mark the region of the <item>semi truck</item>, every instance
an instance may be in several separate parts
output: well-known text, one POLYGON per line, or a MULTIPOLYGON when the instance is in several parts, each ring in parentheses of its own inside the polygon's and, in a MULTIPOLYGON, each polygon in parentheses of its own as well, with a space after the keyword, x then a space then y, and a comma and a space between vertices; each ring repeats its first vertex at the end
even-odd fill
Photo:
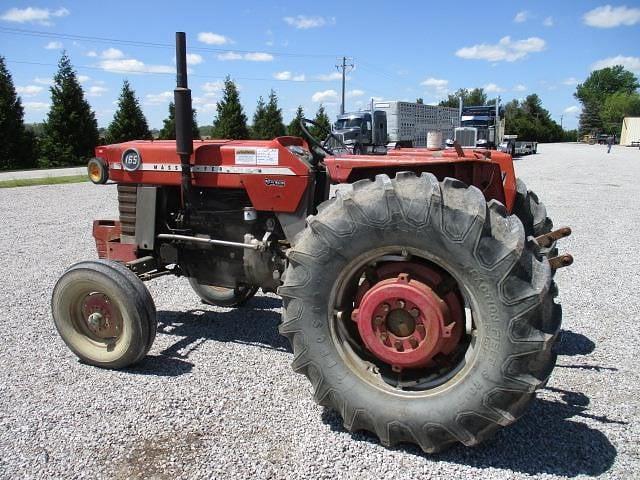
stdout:
POLYGON ((429 132, 439 132, 432 139, 440 138, 439 145, 431 145, 440 149, 443 145, 441 139, 448 138, 453 135, 454 129, 460 125, 459 109, 418 103, 401 101, 372 101, 369 109, 360 111, 339 114, 331 132, 354 154, 377 153, 386 153, 387 148, 400 147, 424 147, 428 145, 429 132))
POLYGON ((460 127, 455 128, 453 138, 449 137, 446 142, 448 147, 452 147, 455 140, 463 147, 472 148, 483 148, 502 151, 513 156, 537 153, 537 142, 517 140, 517 135, 506 135, 506 126, 504 110, 499 104, 499 97, 494 105, 465 106, 460 102, 459 112, 460 116, 460 127))

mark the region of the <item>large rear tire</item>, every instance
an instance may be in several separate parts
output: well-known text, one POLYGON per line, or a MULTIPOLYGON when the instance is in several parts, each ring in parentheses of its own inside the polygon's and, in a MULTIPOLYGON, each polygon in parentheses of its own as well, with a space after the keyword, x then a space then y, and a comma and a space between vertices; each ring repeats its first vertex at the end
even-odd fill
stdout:
POLYGON ((80 262, 70 267, 60 278, 54 288, 51 304, 55 326, 67 346, 84 362, 98 367, 115 369, 127 367, 141 360, 149 350, 153 343, 157 327, 156 310, 152 297, 140 279, 132 272, 118 263, 102 260, 80 262))
MULTIPOLYGON (((512 213, 520 219, 524 227, 526 237, 532 236, 536 237, 553 231, 553 222, 547 215, 547 211, 545 206, 534 192, 528 189, 525 183, 521 180, 517 178, 516 185, 516 196, 512 213)), ((559 252, 554 241, 550 246, 539 250, 542 254, 550 258, 555 257, 559 252)))
POLYGON ((241 286, 234 288, 229 288, 210 285, 201 284, 194 278, 189 278, 190 284, 196 294, 200 297, 203 302, 212 305, 224 307, 237 307, 242 305, 252 298, 258 292, 258 287, 241 286))
MULTIPOLYGON (((436 452, 458 442, 468 445, 476 445, 521 416, 539 388, 547 381, 556 360, 551 350, 560 326, 561 309, 555 304, 549 264, 525 238, 522 223, 495 200, 487 204, 480 190, 449 178, 440 184, 432 174, 399 173, 394 180, 379 174, 373 183, 364 179, 321 206, 317 215, 308 219, 308 226, 296 239, 289 255, 289 266, 280 293, 283 297, 283 321, 279 331, 290 340, 294 353, 293 370, 305 374, 313 385, 315 401, 339 412, 348 431, 366 430, 376 434, 385 447, 402 442, 418 444, 425 452, 436 452), (400 309, 406 307, 404 299, 389 303, 399 306, 392 326, 390 317, 363 315, 368 295, 376 295, 388 288, 406 288, 409 275, 440 312, 458 312, 457 321, 444 325, 451 336, 442 339, 445 348, 413 365, 411 360, 434 331, 418 308, 409 310, 414 319, 424 319, 421 333, 415 322, 400 309), (363 334, 382 325, 389 330, 378 336, 385 345, 374 345, 378 337, 363 334), (403 329, 409 325, 409 337, 395 331, 398 318, 403 329)), ((412 301, 421 303, 419 293, 412 301)))

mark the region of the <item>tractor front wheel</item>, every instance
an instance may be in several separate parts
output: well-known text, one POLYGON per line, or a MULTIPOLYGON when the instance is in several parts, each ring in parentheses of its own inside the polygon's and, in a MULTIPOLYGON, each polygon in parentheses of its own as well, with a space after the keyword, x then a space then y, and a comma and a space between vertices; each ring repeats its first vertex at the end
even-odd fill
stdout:
POLYGON ((147 289, 139 278, 132 272, 118 263, 101 260, 77 263, 68 269, 57 282, 54 289, 51 303, 55 326, 65 343, 82 361, 95 366, 114 369, 127 367, 141 360, 149 350, 154 340, 157 326, 155 305, 147 289))
POLYGON ((377 435, 382 444, 389 446, 402 442, 418 444, 425 452, 437 452, 457 442, 474 446, 521 416, 539 388, 547 381, 556 360, 552 350, 560 326, 561 308, 555 304, 549 262, 526 240, 522 223, 495 200, 487 204, 481 191, 449 177, 440 183, 430 174, 399 173, 394 180, 379 174, 374 181, 360 180, 321 206, 288 254, 289 264, 280 293, 283 297, 283 321, 279 331, 289 339, 294 351, 293 369, 306 375, 313 386, 315 401, 339 412, 348 431, 367 430, 377 435))

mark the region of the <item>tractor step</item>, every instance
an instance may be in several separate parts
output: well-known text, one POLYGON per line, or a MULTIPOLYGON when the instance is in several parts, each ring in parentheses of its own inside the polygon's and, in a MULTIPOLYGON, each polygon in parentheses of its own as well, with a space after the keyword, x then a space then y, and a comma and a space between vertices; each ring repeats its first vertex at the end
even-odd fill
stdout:
POLYGON ((540 247, 545 248, 549 247, 556 241, 571 235, 572 231, 570 227, 562 227, 556 230, 537 237, 536 240, 540 247))

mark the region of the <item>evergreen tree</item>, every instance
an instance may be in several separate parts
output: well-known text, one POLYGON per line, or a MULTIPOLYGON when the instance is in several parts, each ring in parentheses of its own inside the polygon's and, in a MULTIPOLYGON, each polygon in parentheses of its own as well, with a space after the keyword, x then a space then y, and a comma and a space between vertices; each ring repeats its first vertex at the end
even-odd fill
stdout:
POLYGON ((278 106, 278 99, 274 90, 272 89, 269 96, 269 100, 266 107, 265 118, 265 134, 267 139, 271 139, 285 135, 285 128, 282 116, 282 111, 278 106))
POLYGON ((424 104, 424 99, 421 97, 419 97, 416 99, 416 103, 419 104, 424 104))
POLYGON ((311 134, 315 137, 321 140, 325 139, 331 130, 331 123, 329 118, 325 111, 325 107, 321 104, 315 116, 314 120, 320 127, 313 126, 309 129, 311 134))
POLYGON ((224 89, 223 98, 217 104, 217 111, 218 113, 213 125, 213 137, 217 138, 236 139, 245 139, 249 138, 249 131, 247 125, 247 118, 240 103, 238 91, 234 82, 228 76, 224 83, 224 89))
POLYGON ((118 108, 111 123, 108 128, 106 138, 108 143, 120 143, 132 140, 152 138, 147 121, 136 97, 128 81, 124 80, 121 93, 118 102, 118 108))
POLYGON ((93 155, 94 149, 98 142, 98 130, 95 115, 88 103, 84 98, 84 94, 67 54, 64 52, 58 64, 58 71, 54 77, 54 84, 50 87, 51 97, 51 107, 44 128, 44 133, 41 144, 39 164, 46 167, 83 164, 93 155))
POLYGON ((470 91, 467 89, 463 88, 458 90, 453 94, 449 94, 446 99, 440 102, 438 106, 457 108, 459 105, 459 98, 463 99, 463 105, 472 106, 476 106, 487 105, 487 95, 482 88, 475 88, 470 91))
POLYGON ((17 96, 11 75, 6 67, 4 57, 0 56, 0 169, 16 169, 33 167, 35 163, 35 138, 33 134, 25 129, 24 120, 24 113, 20 98, 17 96))
POLYGON ((266 139, 265 135, 266 127, 266 106, 264 100, 262 96, 260 96, 257 102, 256 109, 254 113, 253 119, 253 123, 251 129, 251 138, 256 139, 266 139))
POLYGON ((291 121, 287 127, 287 135, 291 136, 300 137, 304 138, 300 125, 300 121, 304 118, 304 112, 301 104, 297 109, 296 114, 292 121, 291 121))
MULTIPOLYGON (((158 139, 163 140, 175 140, 176 136, 175 129, 175 104, 170 101, 169 108, 169 117, 163 120, 163 126, 158 135, 158 139)), ((192 109, 192 131, 193 139, 200 139, 201 137, 199 128, 197 122, 197 113, 195 109, 192 109)))

